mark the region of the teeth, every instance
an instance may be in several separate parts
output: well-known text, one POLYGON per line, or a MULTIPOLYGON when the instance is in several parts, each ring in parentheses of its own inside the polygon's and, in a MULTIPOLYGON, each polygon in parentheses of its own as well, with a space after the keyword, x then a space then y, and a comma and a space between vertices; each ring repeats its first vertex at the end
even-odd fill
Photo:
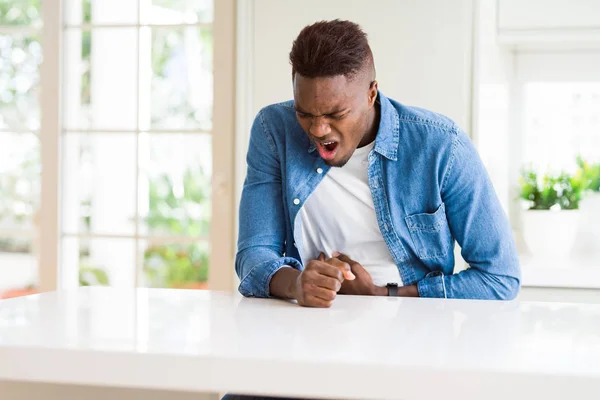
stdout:
POLYGON ((335 143, 333 142, 326 142, 322 144, 326 145, 329 145, 335 143))

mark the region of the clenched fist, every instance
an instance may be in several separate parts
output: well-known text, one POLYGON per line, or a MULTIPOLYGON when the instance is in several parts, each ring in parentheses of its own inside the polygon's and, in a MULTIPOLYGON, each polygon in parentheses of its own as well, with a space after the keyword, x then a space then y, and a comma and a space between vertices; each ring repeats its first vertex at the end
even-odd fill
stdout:
POLYGON ((330 307, 342 285, 345 280, 353 280, 355 277, 351 270, 351 266, 347 263, 337 258, 326 259, 322 252, 318 259, 313 260, 308 263, 302 273, 297 277, 294 288, 294 297, 300 305, 311 307, 330 307))

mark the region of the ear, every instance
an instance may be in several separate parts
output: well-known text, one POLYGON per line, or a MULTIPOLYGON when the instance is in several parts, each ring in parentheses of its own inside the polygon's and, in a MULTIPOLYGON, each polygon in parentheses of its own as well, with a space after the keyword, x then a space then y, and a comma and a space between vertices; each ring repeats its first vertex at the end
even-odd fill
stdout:
POLYGON ((370 84, 368 92, 368 99, 369 107, 373 107, 375 103, 377 97, 378 91, 378 82, 374 79, 370 84))

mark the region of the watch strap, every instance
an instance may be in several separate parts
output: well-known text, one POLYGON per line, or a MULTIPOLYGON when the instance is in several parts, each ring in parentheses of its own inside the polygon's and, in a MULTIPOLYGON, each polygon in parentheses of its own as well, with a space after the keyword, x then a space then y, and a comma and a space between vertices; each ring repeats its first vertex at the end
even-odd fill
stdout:
POLYGON ((386 285, 388 292, 388 296, 397 297, 399 296, 399 287, 397 283, 389 283, 386 285))

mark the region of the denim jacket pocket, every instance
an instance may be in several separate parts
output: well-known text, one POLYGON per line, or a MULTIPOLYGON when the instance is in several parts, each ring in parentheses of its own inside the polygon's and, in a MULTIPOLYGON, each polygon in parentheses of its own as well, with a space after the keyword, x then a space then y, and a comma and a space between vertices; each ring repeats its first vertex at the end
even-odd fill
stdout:
POLYGON ((433 213, 422 213, 410 215, 405 217, 406 223, 410 232, 411 238, 415 247, 415 251, 419 258, 423 259, 443 257, 447 255, 451 247, 452 241, 452 236, 448 224, 446 216, 444 203, 442 203, 438 209, 433 213))

